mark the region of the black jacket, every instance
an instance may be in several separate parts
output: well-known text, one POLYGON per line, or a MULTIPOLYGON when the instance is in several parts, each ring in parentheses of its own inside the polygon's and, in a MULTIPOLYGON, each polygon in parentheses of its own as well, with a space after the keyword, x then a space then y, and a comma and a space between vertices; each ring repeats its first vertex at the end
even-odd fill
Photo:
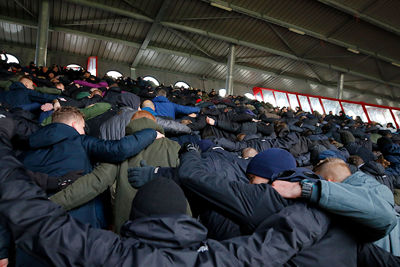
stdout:
POLYGON ((181 155, 181 164, 179 170, 179 180, 184 187, 213 205, 220 213, 225 215, 234 222, 240 225, 243 233, 251 233, 255 229, 266 219, 289 206, 293 206, 298 208, 298 212, 291 215, 299 218, 302 216, 310 217, 319 216, 325 216, 324 220, 318 223, 310 223, 305 220, 299 227, 311 233, 320 232, 319 242, 315 243, 302 244, 303 248, 301 252, 292 259, 289 264, 297 264, 300 266, 355 266, 356 262, 356 242, 351 236, 338 227, 333 227, 329 229, 326 237, 323 237, 326 232, 319 231, 324 227, 328 227, 330 223, 330 219, 321 211, 309 207, 303 203, 291 201, 283 198, 269 184, 260 184, 256 185, 230 181, 223 176, 223 172, 213 173, 209 171, 208 165, 201 161, 198 153, 192 151, 181 155), (335 247, 341 248, 341 253, 332 255, 331 250, 335 247), (311 257, 311 255, 318 255, 318 257, 311 257))

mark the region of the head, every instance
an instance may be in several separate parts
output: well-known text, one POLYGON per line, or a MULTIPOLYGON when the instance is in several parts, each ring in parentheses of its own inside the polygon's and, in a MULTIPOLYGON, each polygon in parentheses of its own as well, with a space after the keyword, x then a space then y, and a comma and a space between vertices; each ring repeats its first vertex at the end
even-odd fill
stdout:
POLYGON ((333 182, 342 182, 348 177, 352 174, 348 166, 343 160, 336 158, 327 158, 318 163, 314 168, 313 171, 327 180, 333 182))
POLYGON ((139 110, 141 111, 138 111, 132 116, 131 121, 136 120, 142 118, 147 118, 153 120, 155 122, 156 122, 156 118, 149 112, 144 110, 139 110))
POLYGON ((243 149, 242 152, 242 157, 246 159, 255 157, 258 153, 258 151, 253 148, 248 147, 248 148, 243 149))
POLYGON ((132 202, 132 206, 130 216, 130 220, 133 220, 150 216, 187 214, 189 210, 188 204, 185 196, 181 188, 171 179, 161 178, 157 178, 147 183, 138 190, 132 202))
POLYGON ((56 88, 60 89, 62 91, 66 90, 65 89, 64 84, 63 84, 59 82, 55 84, 56 88))
POLYGON ((155 111, 155 107, 153 102, 150 100, 147 100, 143 101, 143 102, 141 106, 141 108, 143 108, 147 107, 153 110, 154 111, 155 111))
POLYGON ((282 149, 276 148, 271 148, 257 154, 250 162, 247 167, 246 174, 252 184, 268 183, 270 179, 275 175, 284 171, 296 169, 296 161, 292 155, 287 151, 282 149))
POLYGON ((241 133, 237 135, 237 140, 239 141, 243 141, 246 136, 246 134, 242 133, 241 133))
POLYGON ((351 155, 348 159, 348 163, 356 166, 359 167, 364 164, 364 162, 362 158, 356 155, 351 155))
POLYGON ((19 83, 20 81, 27 89, 34 90, 33 82, 30 78, 26 77, 23 77, 19 79, 19 83))
POLYGON ((52 114, 52 123, 63 123, 68 125, 75 129, 78 133, 82 135, 86 133, 85 132, 84 127, 85 127, 84 114, 77 109, 78 108, 73 107, 65 106, 67 107, 62 107, 56 111, 52 114))
POLYGON ((166 97, 167 95, 167 94, 166 90, 162 89, 161 89, 157 92, 157 96, 162 96, 166 97))

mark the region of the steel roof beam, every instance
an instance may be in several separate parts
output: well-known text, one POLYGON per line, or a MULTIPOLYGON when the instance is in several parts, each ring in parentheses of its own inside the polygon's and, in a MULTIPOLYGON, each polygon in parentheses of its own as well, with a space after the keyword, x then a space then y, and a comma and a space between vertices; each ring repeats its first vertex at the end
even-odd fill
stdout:
POLYGON ((143 56, 145 50, 146 50, 158 27, 160 27, 159 23, 164 15, 165 11, 169 5, 169 0, 164 0, 162 3, 160 8, 155 18, 140 47, 138 52, 135 57, 133 63, 132 61, 131 67, 134 68, 138 65, 143 56))
POLYGON ((370 16, 358 11, 357 10, 343 4, 336 1, 328 0, 317 0, 320 2, 326 5, 330 6, 334 8, 342 11, 346 13, 357 17, 370 23, 383 29, 393 33, 400 36, 400 28, 394 26, 378 20, 370 16))
POLYGON ((184 41, 188 43, 189 44, 194 47, 206 56, 210 58, 213 58, 213 56, 203 48, 195 43, 195 42, 191 40, 183 34, 176 30, 169 28, 165 28, 169 31, 173 33, 184 41))

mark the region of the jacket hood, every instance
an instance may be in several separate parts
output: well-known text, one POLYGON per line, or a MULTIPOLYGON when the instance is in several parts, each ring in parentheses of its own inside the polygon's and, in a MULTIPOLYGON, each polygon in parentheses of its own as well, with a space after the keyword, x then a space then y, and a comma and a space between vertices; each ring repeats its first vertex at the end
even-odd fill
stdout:
POLYGON ((385 175, 385 171, 384 167, 380 164, 374 161, 370 161, 361 166, 361 170, 370 174, 374 176, 380 176, 385 175))
POLYGON ((164 134, 164 130, 162 127, 152 120, 147 118, 141 118, 129 122, 127 126, 126 127, 126 134, 129 135, 133 134, 133 133, 146 129, 152 129, 158 131, 163 134, 164 134))
POLYGON ((141 218, 131 221, 127 221, 122 227, 121 232, 122 236, 134 238, 139 240, 144 243, 150 244, 157 247, 170 248, 183 248, 197 245, 207 239, 207 229, 195 219, 187 215, 170 215, 166 216, 156 216, 141 218))
POLYGON ((170 102, 166 97, 162 96, 158 96, 156 97, 151 101, 156 102, 170 102))
POLYGON ((62 123, 52 123, 40 129, 34 133, 29 137, 29 141, 30 147, 35 149, 43 147, 50 146, 69 138, 73 136, 79 136, 80 134, 72 127, 62 123))

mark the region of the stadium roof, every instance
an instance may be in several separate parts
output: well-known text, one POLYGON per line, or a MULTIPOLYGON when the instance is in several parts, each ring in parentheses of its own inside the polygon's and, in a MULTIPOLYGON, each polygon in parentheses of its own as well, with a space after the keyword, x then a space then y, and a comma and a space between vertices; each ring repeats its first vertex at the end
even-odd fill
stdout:
MULTIPOLYGON (((51 0, 49 47, 53 51, 61 51, 85 56, 96 55, 101 58, 123 63, 139 68, 144 67, 197 75, 203 77, 223 80, 226 76, 226 63, 230 44, 236 44, 236 58, 234 80, 243 84, 291 90, 308 87, 323 95, 326 88, 336 88, 339 73, 345 73, 345 84, 346 98, 356 98, 363 94, 392 101, 400 102, 400 0, 344 0, 340 1, 328 0, 230 0, 224 1, 208 0, 51 0)), ((2 0, 0 4, 0 42, 31 47, 35 47, 40 0, 2 0)))

